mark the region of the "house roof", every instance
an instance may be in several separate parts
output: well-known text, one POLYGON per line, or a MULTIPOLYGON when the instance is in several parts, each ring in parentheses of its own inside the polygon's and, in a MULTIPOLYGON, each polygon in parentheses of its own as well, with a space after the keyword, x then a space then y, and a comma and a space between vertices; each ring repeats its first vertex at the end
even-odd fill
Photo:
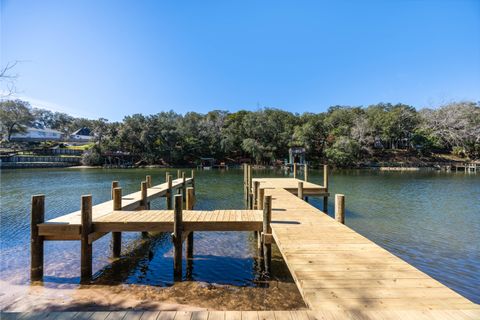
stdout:
POLYGON ((72 135, 78 135, 89 136, 91 135, 91 131, 90 129, 86 127, 81 127, 83 128, 76 130, 78 131, 73 132, 72 135))

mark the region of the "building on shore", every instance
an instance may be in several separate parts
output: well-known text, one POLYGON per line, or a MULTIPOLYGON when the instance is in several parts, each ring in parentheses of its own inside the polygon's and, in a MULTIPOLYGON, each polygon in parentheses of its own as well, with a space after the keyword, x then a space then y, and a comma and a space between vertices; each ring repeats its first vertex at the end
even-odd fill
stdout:
POLYGON ((22 141, 26 142, 41 141, 59 141, 63 139, 63 133, 59 131, 47 128, 43 129, 28 127, 25 132, 21 133, 13 133, 10 138, 11 141, 22 141))

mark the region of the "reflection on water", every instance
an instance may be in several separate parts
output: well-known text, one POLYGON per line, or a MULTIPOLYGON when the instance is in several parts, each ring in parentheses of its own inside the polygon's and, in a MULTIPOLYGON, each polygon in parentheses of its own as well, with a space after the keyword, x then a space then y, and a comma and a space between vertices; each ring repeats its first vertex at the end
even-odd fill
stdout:
MULTIPOLYGON (((451 174, 432 172, 408 172, 336 171, 331 180, 332 194, 338 192, 346 195, 346 224, 473 301, 480 302, 480 202, 480 175, 451 174)), ((119 180, 125 194, 139 190, 141 181, 147 173, 151 175, 155 184, 164 180, 166 170, 158 169, 105 170, 101 169, 37 169, 33 170, 2 170, 1 177, 0 280, 18 284, 28 283, 29 267, 29 207, 31 194, 46 194, 46 218, 49 219, 79 209, 81 194, 92 194, 94 204, 109 200, 111 180, 119 180)), ((255 288, 265 286, 256 258, 256 243, 251 232, 196 232, 195 237, 195 251, 193 263, 184 265, 184 279, 226 285, 255 288)), ((111 251, 109 234, 94 243, 94 268, 96 284, 130 284, 156 286, 170 286, 173 282, 172 244, 165 234, 152 235, 148 240, 141 239, 140 233, 125 233, 123 237, 122 258, 112 262, 109 257, 111 251)), ((197 172, 197 209, 243 209, 243 174, 240 170, 218 171, 197 172)), ((80 244, 76 241, 47 242, 45 246, 45 286, 79 283, 80 244)), ((274 281, 292 283, 278 252, 274 264, 274 281)), ((311 172, 310 181, 322 183, 322 172, 311 172)), ((151 208, 165 208, 164 198, 152 201, 151 208)), ((322 199, 309 198, 312 205, 322 208, 322 199)), ((262 176, 280 174, 270 171, 254 172, 262 176)))

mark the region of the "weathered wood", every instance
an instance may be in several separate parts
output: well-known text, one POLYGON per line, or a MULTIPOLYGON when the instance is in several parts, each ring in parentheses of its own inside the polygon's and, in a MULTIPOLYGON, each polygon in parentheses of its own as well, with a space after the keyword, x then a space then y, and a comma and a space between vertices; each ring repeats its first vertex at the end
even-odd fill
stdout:
MULTIPOLYGON (((190 233, 189 231, 186 241, 186 258, 188 259, 192 259, 193 257, 194 238, 194 234, 192 230, 190 233)), ((187 192, 186 209, 189 210, 193 210, 195 198, 194 193, 194 189, 193 187, 189 187, 188 189, 187 187, 187 192)))
POLYGON ((303 200, 303 182, 299 181, 298 183, 298 187, 297 196, 301 199, 303 200))
POLYGON ((187 186, 186 181, 186 177, 185 172, 182 172, 182 187, 181 192, 184 203, 184 208, 186 208, 186 188, 187 186))
MULTIPOLYGON (((121 232, 112 232, 112 258, 116 258, 120 257, 121 253, 121 247, 122 237, 121 232)), ((117 187, 113 191, 113 210, 122 210, 122 188, 117 187)))
POLYGON ((174 277, 175 281, 181 280, 182 276, 182 234, 183 230, 182 221, 182 212, 183 200, 181 195, 175 195, 174 198, 175 205, 174 210, 174 228, 173 235, 174 253, 173 251, 174 259, 174 277))
POLYGON ((89 236, 92 231, 92 195, 84 195, 81 199, 81 282, 86 283, 90 282, 92 277, 92 245, 89 241, 89 236))
POLYGON ((39 235, 39 231, 37 225, 44 222, 45 210, 45 195, 32 195, 31 210, 31 260, 30 275, 31 281, 43 281, 44 252, 44 237, 39 235))
POLYGON ((336 194, 335 197, 335 219, 339 222, 343 224, 345 224, 345 196, 342 194, 336 194))
MULTIPOLYGON (((265 197, 263 213, 263 234, 268 235, 272 234, 271 222, 272 210, 272 197, 273 196, 269 195, 265 197)), ((271 243, 266 243, 264 242, 263 246, 264 258, 265 267, 265 271, 268 275, 271 271, 271 243)))
POLYGON ((259 188, 258 206, 258 210, 263 210, 263 206, 265 193, 265 189, 263 188, 259 188))
POLYGON ((115 188, 119 187, 119 182, 117 181, 112 181, 111 188, 111 199, 113 199, 113 195, 114 191, 115 188))
POLYGON ((153 186, 152 183, 152 179, 151 175, 146 175, 146 177, 147 187, 150 188, 153 186))
POLYGON ((258 207, 258 193, 260 182, 258 181, 254 181, 253 184, 253 205, 252 209, 257 209, 258 207))
POLYGON ((172 175, 167 175, 167 183, 166 202, 166 206, 167 210, 172 210, 172 175))
POLYGON ((296 179, 297 175, 297 164, 298 163, 294 162, 293 167, 293 178, 296 179))

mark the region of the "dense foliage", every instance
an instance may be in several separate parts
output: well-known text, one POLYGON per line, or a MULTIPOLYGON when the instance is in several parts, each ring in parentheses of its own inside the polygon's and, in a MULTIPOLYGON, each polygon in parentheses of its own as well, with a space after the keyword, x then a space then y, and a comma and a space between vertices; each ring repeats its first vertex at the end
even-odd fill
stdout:
POLYGON ((302 146, 306 148, 307 160, 318 163, 327 162, 340 166, 350 166, 371 158, 375 150, 394 149, 410 149, 422 154, 427 154, 434 150, 451 151, 473 158, 480 158, 480 104, 470 102, 453 103, 434 109, 424 109, 417 111, 413 107, 402 104, 378 104, 365 107, 333 106, 323 113, 305 113, 300 115, 276 109, 264 109, 256 111, 240 111, 233 113, 222 111, 212 111, 206 114, 192 112, 182 115, 172 111, 149 115, 135 114, 124 118, 122 122, 109 122, 105 119, 93 120, 74 118, 66 114, 31 108, 24 101, 1 101, 0 124, 4 139, 8 139, 12 132, 24 130, 25 126, 46 127, 69 133, 81 127, 89 127, 94 132, 96 144, 87 157, 91 163, 101 163, 104 152, 115 151, 129 152, 136 161, 153 164, 187 164, 196 162, 201 157, 213 157, 219 160, 236 161, 242 159, 250 159, 257 163, 270 164, 288 157, 288 149, 293 146, 302 146))

